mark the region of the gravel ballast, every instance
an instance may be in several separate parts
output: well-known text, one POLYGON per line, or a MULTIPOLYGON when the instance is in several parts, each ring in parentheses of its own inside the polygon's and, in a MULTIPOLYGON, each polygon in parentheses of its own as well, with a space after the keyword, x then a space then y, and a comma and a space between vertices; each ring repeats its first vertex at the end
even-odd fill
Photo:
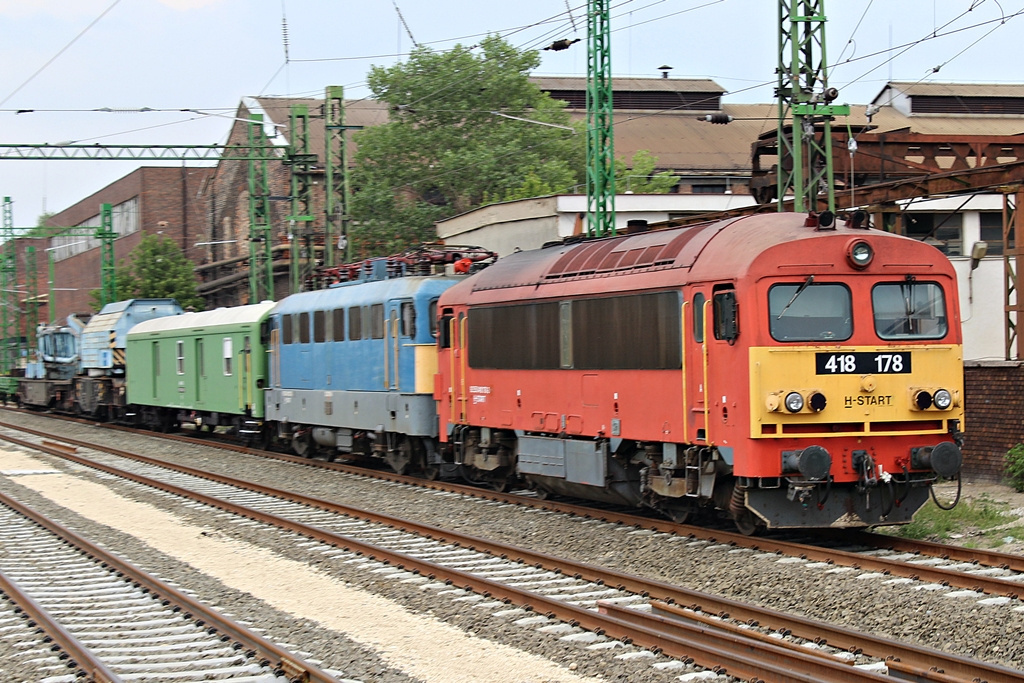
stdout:
MULTIPOLYGON (((1019 668, 1024 667, 1024 647, 1017 636, 1024 626, 1022 603, 1015 600, 1003 605, 982 605, 978 599, 947 597, 953 590, 921 590, 921 583, 896 581, 889 577, 866 578, 859 571, 832 571, 754 552, 736 552, 669 536, 445 494, 200 447, 65 423, 58 425, 40 416, 4 413, 3 421, 114 443, 120 447, 348 504, 640 575, 837 624, 894 639, 920 643, 946 651, 1019 668)), ((554 637, 541 638, 532 630, 411 584, 397 583, 353 568, 353 564, 318 556, 296 557, 293 540, 267 541, 272 536, 257 527, 218 524, 217 519, 200 509, 178 506, 172 499, 89 473, 122 495, 172 512, 185 520, 307 562, 349 584, 385 596, 419 613, 430 614, 464 631, 529 651, 569 666, 582 676, 599 676, 607 680, 665 681, 681 674, 652 668, 649 660, 619 660, 611 652, 603 657, 554 637)), ((239 618, 259 610, 261 626, 272 639, 299 644, 329 668, 343 671, 347 679, 401 681, 411 678, 387 665, 379 656, 334 633, 327 633, 316 623, 261 605, 252 608, 250 599, 174 559, 160 556, 138 540, 71 514, 75 528, 89 534, 103 534, 105 544, 157 574, 177 583, 239 618)), ((57 506, 18 485, 16 478, 0 478, 0 485, 47 514, 58 514, 57 506)))

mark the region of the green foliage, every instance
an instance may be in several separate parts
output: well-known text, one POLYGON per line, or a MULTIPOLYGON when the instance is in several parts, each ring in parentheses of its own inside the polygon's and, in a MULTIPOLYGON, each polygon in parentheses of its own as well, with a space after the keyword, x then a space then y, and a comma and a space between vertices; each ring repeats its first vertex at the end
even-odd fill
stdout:
POLYGON ((564 191, 582 181, 585 165, 585 136, 560 128, 506 118, 494 112, 561 126, 571 125, 564 103, 553 99, 528 80, 528 73, 540 64, 537 51, 520 51, 495 35, 481 41, 479 50, 458 46, 441 54, 419 46, 406 62, 390 67, 373 67, 367 79, 374 97, 390 106, 391 121, 356 133, 357 152, 352 177, 354 189, 352 212, 355 226, 350 234, 355 252, 361 257, 392 252, 414 243, 436 240, 432 222, 477 208, 492 201, 564 191))
POLYGON ((981 537, 985 530, 1006 524, 1016 518, 1005 511, 1006 505, 983 496, 976 501, 961 501, 953 510, 944 510, 937 507, 931 499, 916 513, 913 523, 895 527, 884 527, 877 530, 896 536, 913 539, 948 540, 957 535, 961 536, 970 531, 981 537))
POLYGON ((620 193, 628 191, 637 194, 662 194, 669 193, 678 182, 678 178, 671 171, 653 172, 657 162, 657 158, 646 150, 639 150, 634 155, 630 166, 623 158, 617 158, 615 164, 616 190, 620 193))
POLYGON ((1005 470, 1009 485, 1019 492, 1024 492, 1024 444, 1017 444, 1008 451, 1005 456, 1006 468, 1005 470))
MULTIPOLYGON (((116 301, 137 298, 175 298, 182 307, 201 311, 205 306, 205 302, 197 293, 197 281, 192 264, 184 255, 175 241, 163 235, 146 234, 130 255, 128 261, 122 260, 115 267, 116 289, 116 301)), ((94 290, 90 295, 96 310, 100 310, 100 290, 94 290)))

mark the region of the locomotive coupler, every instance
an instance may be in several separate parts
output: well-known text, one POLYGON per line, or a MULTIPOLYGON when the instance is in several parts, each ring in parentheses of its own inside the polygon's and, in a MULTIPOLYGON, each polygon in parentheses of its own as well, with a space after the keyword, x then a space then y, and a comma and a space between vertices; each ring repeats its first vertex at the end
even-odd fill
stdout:
POLYGON ((879 484, 875 471, 875 465, 871 457, 866 450, 856 450, 852 452, 852 463, 855 469, 859 472, 860 476, 858 487, 863 493, 868 487, 875 487, 879 484))
POLYGON ((796 482, 790 481, 786 494, 788 500, 797 502, 804 507, 808 507, 812 499, 814 490, 817 484, 811 483, 796 482))

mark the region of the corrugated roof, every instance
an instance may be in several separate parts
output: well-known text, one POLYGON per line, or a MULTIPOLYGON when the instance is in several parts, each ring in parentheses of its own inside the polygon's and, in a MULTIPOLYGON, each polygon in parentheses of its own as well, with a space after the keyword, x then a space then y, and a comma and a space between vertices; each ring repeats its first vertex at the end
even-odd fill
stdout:
MULTIPOLYGON (((650 92, 654 91, 675 92, 703 92, 719 94, 723 94, 727 91, 711 79, 644 78, 616 78, 612 77, 612 91, 637 91, 650 92)), ((586 79, 578 77, 532 77, 528 79, 544 90, 576 90, 585 91, 587 87, 586 79)))
MULTIPOLYGON (((672 169, 685 174, 749 174, 751 166, 751 146, 761 134, 775 129, 778 113, 775 103, 751 104, 726 104, 720 110, 735 119, 727 125, 710 124, 692 112, 672 110, 662 111, 616 110, 614 114, 615 156, 630 159, 638 150, 647 150, 657 157, 657 169, 672 169)), ((907 117, 891 107, 882 105, 869 123, 865 114, 866 104, 851 104, 851 114, 833 121, 834 129, 872 125, 874 133, 904 130, 916 133, 939 135, 1011 135, 1024 133, 1024 117, 955 115, 907 117)), ((722 88, 709 79, 638 78, 634 79, 613 79, 614 89, 645 88, 665 91, 722 93, 722 88)), ((898 88, 914 86, 922 94, 935 95, 937 89, 946 88, 945 94, 952 92, 1007 96, 1019 91, 1024 97, 1024 84, 1006 85, 913 83, 892 82, 892 86, 898 88)), ((368 126, 388 121, 388 105, 374 100, 346 101, 346 124, 368 126)), ((318 114, 323 101, 318 99, 257 98, 274 122, 287 123, 290 106, 294 103, 305 104, 318 114)), ((585 79, 577 77, 542 77, 530 79, 545 89, 585 89, 585 79)), ((318 154, 323 153, 323 119, 311 119, 311 149, 318 154)), ((579 110, 569 110, 575 120, 583 120, 586 114, 579 110)))
MULTIPOLYGON (((282 124, 289 127, 291 108, 295 105, 307 105, 310 115, 309 142, 311 152, 323 156, 325 141, 325 124, 322 114, 324 100, 316 98, 292 98, 259 97, 254 98, 270 119, 268 123, 282 124)), ((345 100, 345 125, 367 127, 382 124, 388 122, 388 107, 386 103, 376 100, 345 100)), ((290 129, 279 129, 289 139, 291 139, 290 129)), ((236 122, 235 126, 246 126, 244 122, 236 122)))
POLYGON ((991 84, 969 83, 909 82, 889 82, 885 88, 891 88, 909 96, 944 96, 967 97, 1024 97, 1024 84, 991 84))

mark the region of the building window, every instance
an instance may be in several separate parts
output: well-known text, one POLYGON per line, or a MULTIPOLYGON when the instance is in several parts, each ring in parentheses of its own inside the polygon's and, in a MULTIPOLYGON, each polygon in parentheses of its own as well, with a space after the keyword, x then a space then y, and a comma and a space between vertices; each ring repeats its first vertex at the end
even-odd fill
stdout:
POLYGON ((727 189, 726 184, 696 184, 691 187, 692 194, 725 194, 727 189))
MULTIPOLYGON (((73 235, 55 235, 50 241, 51 252, 54 261, 60 261, 99 247, 102 242, 93 236, 73 235)), ((118 238, 139 231, 138 197, 134 197, 112 207, 111 214, 112 227, 118 238)), ((100 228, 102 217, 98 214, 78 224, 76 228, 100 228)))
MULTIPOLYGON (((1001 212, 983 212, 979 214, 980 222, 980 238, 987 243, 987 254, 990 256, 1003 256, 1003 220, 1001 212)), ((1014 249, 1015 245, 1015 241, 1011 232, 1009 248, 1014 249)))
POLYGON ((925 242, 934 246, 948 256, 957 256, 962 255, 962 216, 958 213, 944 213, 904 212, 903 217, 903 226, 905 235, 914 239, 925 242))

